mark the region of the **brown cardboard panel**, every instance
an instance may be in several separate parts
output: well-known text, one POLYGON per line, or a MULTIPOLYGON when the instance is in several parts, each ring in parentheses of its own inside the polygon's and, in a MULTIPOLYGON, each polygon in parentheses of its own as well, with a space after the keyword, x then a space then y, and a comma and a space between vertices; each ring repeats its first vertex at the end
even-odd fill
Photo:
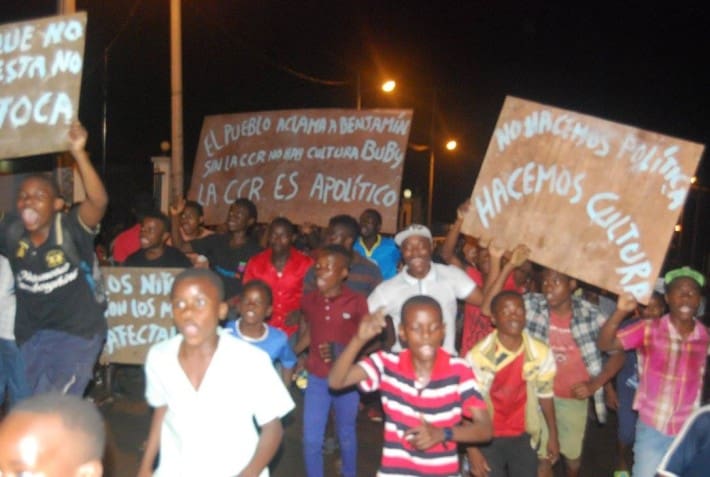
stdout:
POLYGON ((0 26, 0 159, 14 158, 53 152, 67 149, 67 133, 78 112, 87 16, 85 11, 71 15, 43 18, 0 26))
POLYGON ((531 248, 534 261, 615 293, 630 291, 642 304, 647 302, 662 265, 693 176, 705 146, 680 139, 513 97, 506 97, 471 197, 472 206, 464 221, 463 231, 475 237, 496 238, 510 248, 522 242, 531 248))
POLYGON ((290 110, 209 116, 204 119, 188 197, 201 203, 205 210, 205 221, 209 224, 219 224, 225 222, 229 206, 236 198, 246 197, 257 203, 260 221, 266 222, 278 216, 284 216, 296 223, 308 222, 324 226, 334 214, 345 213, 358 217, 364 208, 376 208, 383 215, 383 232, 395 232, 402 171, 412 119, 412 110, 366 110, 323 109, 319 110, 290 110))
POLYGON ((131 364, 143 364, 148 351, 151 345, 175 335, 177 332, 173 324, 170 293, 175 277, 183 270, 174 268, 161 269, 157 268, 107 267, 102 268, 110 303, 105 313, 109 329, 103 353, 105 359, 112 363, 131 364))

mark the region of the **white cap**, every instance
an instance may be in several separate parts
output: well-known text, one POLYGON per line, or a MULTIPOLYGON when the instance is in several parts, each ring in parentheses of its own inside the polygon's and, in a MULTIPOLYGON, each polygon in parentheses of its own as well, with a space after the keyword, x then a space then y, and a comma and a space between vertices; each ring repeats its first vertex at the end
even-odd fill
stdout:
POLYGON ((432 241, 432 235, 430 231, 426 226, 419 224, 411 224, 405 229, 396 234, 394 238, 395 242, 400 247, 406 239, 413 236, 417 236, 424 237, 432 241))

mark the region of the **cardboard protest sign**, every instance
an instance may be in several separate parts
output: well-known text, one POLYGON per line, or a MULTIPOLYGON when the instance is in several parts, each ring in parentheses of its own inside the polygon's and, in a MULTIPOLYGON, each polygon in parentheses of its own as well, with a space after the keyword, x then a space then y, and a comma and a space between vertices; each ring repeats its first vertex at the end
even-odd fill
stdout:
POLYGON ((630 292, 642 303, 647 302, 661 268, 690 184, 704 148, 699 144, 508 96, 505 101, 471 198, 472 206, 464 221, 463 232, 474 236, 500 239, 509 249, 522 242, 531 248, 534 261, 615 293, 630 292))
POLYGON ((201 203, 205 210, 205 221, 209 224, 224 223, 231 203, 238 198, 248 198, 258 206, 260 221, 267 221, 277 216, 284 216, 297 223, 307 222, 324 225, 332 215, 343 213, 358 217, 365 208, 376 208, 383 215, 383 231, 395 232, 402 170, 412 118, 412 110, 366 110, 323 109, 259 112, 206 117, 203 124, 188 197, 201 203))
POLYGON ((174 268, 161 269, 157 268, 103 267, 102 271, 105 279, 109 300, 108 307, 105 314, 108 322, 108 333, 103 355, 111 362, 126 364, 143 364, 148 351, 151 345, 174 336, 177 332, 173 324, 170 293, 175 277, 183 270, 174 268))
POLYGON ((86 13, 82 12, 73 15, 50 17, 0 26, 0 159, 19 157, 47 153, 66 149, 69 126, 75 120, 78 110, 85 41, 86 13))

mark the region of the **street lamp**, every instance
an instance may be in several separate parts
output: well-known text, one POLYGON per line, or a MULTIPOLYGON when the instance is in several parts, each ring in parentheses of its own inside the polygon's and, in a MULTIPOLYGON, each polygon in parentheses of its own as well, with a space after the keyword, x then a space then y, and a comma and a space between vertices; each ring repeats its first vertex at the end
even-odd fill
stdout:
MULTIPOLYGON (((361 111, 362 107, 362 94, 361 77, 358 72, 356 83, 356 109, 361 111)), ((396 88, 396 81, 389 79, 383 82, 380 86, 380 89, 384 92, 388 94, 393 92, 396 88)))
POLYGON ((393 91, 396 87, 396 82, 393 80, 387 80, 382 84, 381 88, 383 92, 389 93, 393 91))

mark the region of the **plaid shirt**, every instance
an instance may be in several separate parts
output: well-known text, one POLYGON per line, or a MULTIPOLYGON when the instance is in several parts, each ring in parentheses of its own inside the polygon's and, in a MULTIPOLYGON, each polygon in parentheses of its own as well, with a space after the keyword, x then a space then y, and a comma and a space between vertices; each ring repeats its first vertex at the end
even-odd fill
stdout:
POLYGON ((686 420, 699 405, 709 340, 708 331, 701 323, 696 321, 693 332, 683 338, 671 323, 668 314, 657 320, 643 320, 617 332, 617 336, 624 349, 636 349, 638 354, 639 384, 633 407, 639 411, 639 418, 648 425, 667 435, 673 436, 677 434, 686 420))
MULTIPOLYGON (((572 310, 571 333, 579 349, 588 372, 591 377, 595 376, 601 373, 603 365, 602 355, 596 344, 600 329, 607 318, 596 306, 587 301, 572 295, 572 310)), ((548 337, 550 316, 549 307, 544 295, 539 293, 528 293, 524 296, 526 311, 527 329, 531 335, 549 345, 548 337)), ((606 408, 603 395, 603 388, 599 388, 594 395, 595 412, 600 423, 604 423, 606 419, 606 408)))

